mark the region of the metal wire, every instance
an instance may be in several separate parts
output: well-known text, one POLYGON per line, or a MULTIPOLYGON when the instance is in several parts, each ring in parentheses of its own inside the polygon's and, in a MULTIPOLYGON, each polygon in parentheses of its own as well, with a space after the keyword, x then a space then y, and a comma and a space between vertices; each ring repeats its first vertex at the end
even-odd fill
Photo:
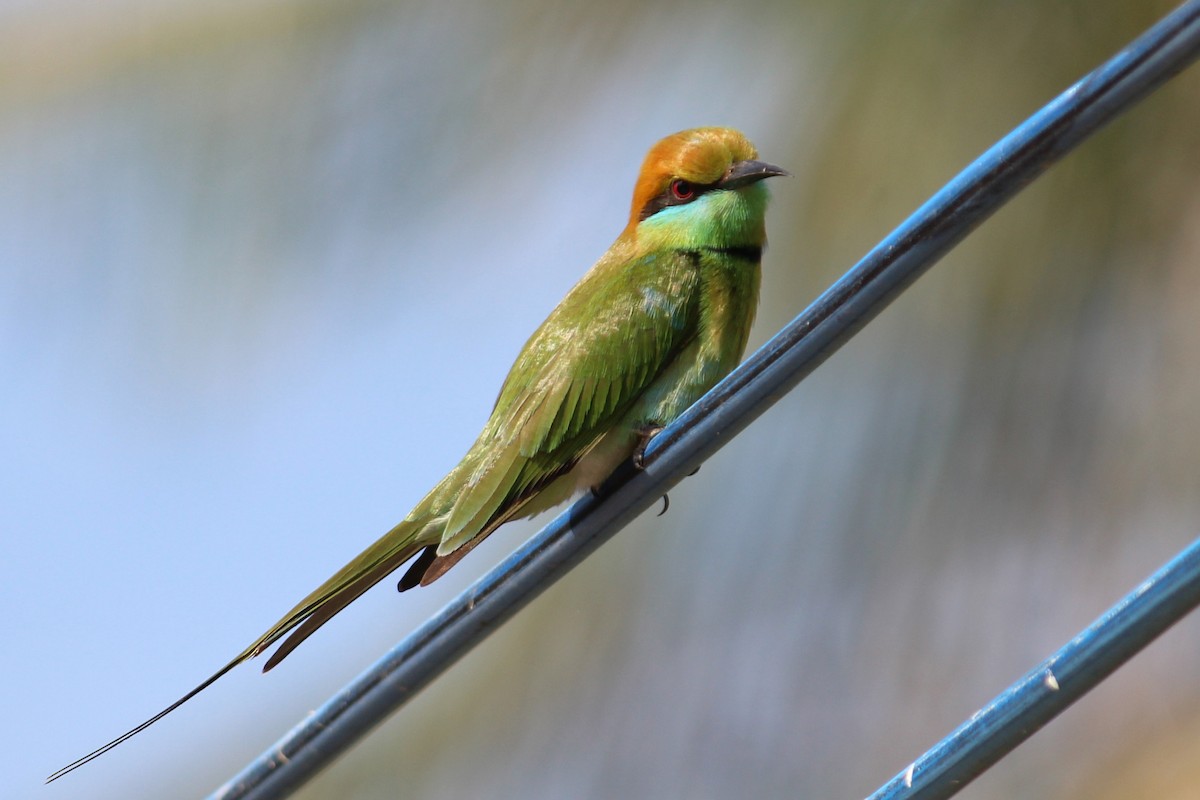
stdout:
POLYGON ((928 800, 950 797, 1078 699, 1200 603, 1200 538, 1059 650, 1019 680, 872 795, 867 800, 928 800))
MULTIPOLYGON (((215 800, 284 798, 383 720, 471 648, 649 506, 796 385, 953 246, 1017 192, 1091 134, 1195 60, 1200 50, 1200 0, 1192 0, 1171 13, 1122 51, 1058 97, 982 155, 893 232, 801 314, 702 399, 649 443, 643 471, 624 470, 609 480, 600 499, 589 496, 577 502, 378 661, 211 796, 215 800)), ((879 796, 942 797, 952 793, 1066 705, 1060 700, 1053 708, 1038 704, 1038 722, 1022 733, 1022 711, 1000 737, 984 737, 982 755, 958 755, 950 767, 936 770, 937 752, 918 763, 910 791, 928 791, 919 795, 884 794, 879 796)), ((1143 603, 1159 603, 1140 618, 1156 620, 1149 639, 1191 608, 1157 589, 1142 594, 1143 603)), ((1068 702, 1085 692, 1111 669, 1080 669, 1071 673, 1071 691, 1058 695, 1068 702)), ((1120 639, 1126 646, 1106 651, 1103 637, 1084 656, 1124 660, 1146 642, 1133 637, 1120 639)), ((1194 568, 1189 579, 1194 595, 1197 581, 1194 568)))

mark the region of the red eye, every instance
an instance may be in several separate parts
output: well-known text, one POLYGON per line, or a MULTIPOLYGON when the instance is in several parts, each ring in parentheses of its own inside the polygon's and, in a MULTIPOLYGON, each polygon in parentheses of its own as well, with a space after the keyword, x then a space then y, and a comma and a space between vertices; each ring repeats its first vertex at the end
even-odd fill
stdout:
POLYGON ((682 180, 675 180, 671 182, 669 189, 673 198, 678 201, 686 201, 692 199, 695 193, 694 188, 688 181, 682 180))

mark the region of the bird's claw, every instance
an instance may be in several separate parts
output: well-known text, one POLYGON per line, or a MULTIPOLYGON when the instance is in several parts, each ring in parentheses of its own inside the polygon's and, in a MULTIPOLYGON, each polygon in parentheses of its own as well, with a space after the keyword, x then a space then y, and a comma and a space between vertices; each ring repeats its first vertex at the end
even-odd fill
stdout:
POLYGON ((647 446, 651 439, 663 430, 663 426, 653 423, 647 423, 637 428, 636 433, 638 438, 632 457, 632 462, 635 468, 640 471, 645 468, 644 455, 647 446))
POLYGON ((662 508, 656 516, 660 517, 664 515, 668 511, 670 502, 668 494, 664 494, 662 497, 663 504, 662 508))

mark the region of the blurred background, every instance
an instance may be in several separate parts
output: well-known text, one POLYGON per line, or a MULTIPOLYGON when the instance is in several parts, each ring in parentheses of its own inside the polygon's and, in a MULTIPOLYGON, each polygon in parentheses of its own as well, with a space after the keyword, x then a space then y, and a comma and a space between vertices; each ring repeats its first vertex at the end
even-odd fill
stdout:
MULTIPOLYGON (((299 0, 4 0, 0 5, 0 476, 3 702, 9 721, 0 760, 7 798, 187 798, 209 793, 536 529, 538 522, 508 525, 437 585, 399 597, 386 580, 265 677, 246 665, 134 740, 48 788, 47 774, 146 718, 203 679, 406 512, 468 447, 522 341, 622 228, 641 156, 662 135, 694 125, 735 125, 797 177, 774 182, 762 305, 751 346, 762 343, 974 156, 1169 10, 1173 2, 872 2, 610 3, 322 2, 299 0)), ((861 797, 876 788, 1187 544, 1200 527, 1200 71, 1192 68, 1068 158, 952 253, 840 353, 675 491, 668 515, 639 519, 296 796, 303 798, 588 798, 861 797)), ((965 798, 1193 798, 1200 773, 1200 622, 1191 617, 960 795, 965 798)))

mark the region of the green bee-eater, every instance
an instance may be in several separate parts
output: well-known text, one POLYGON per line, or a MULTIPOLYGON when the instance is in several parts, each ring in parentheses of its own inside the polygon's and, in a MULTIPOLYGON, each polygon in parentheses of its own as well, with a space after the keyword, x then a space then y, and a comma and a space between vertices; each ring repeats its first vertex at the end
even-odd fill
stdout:
POLYGON ((500 525, 556 506, 581 489, 594 488, 621 463, 639 455, 650 435, 671 421, 736 366, 745 349, 758 298, 767 193, 761 180, 788 173, 758 159, 755 147, 739 131, 712 127, 682 131, 660 141, 649 151, 636 183, 629 222, 610 248, 565 297, 524 345, 506 378, 485 428, 459 464, 397 525, 309 595, 218 672, 168 708, 122 736, 52 775, 51 781, 100 755, 169 713, 233 668, 287 637, 264 664, 268 671, 318 628, 372 586, 416 556, 398 584, 401 591, 436 580, 500 525))

